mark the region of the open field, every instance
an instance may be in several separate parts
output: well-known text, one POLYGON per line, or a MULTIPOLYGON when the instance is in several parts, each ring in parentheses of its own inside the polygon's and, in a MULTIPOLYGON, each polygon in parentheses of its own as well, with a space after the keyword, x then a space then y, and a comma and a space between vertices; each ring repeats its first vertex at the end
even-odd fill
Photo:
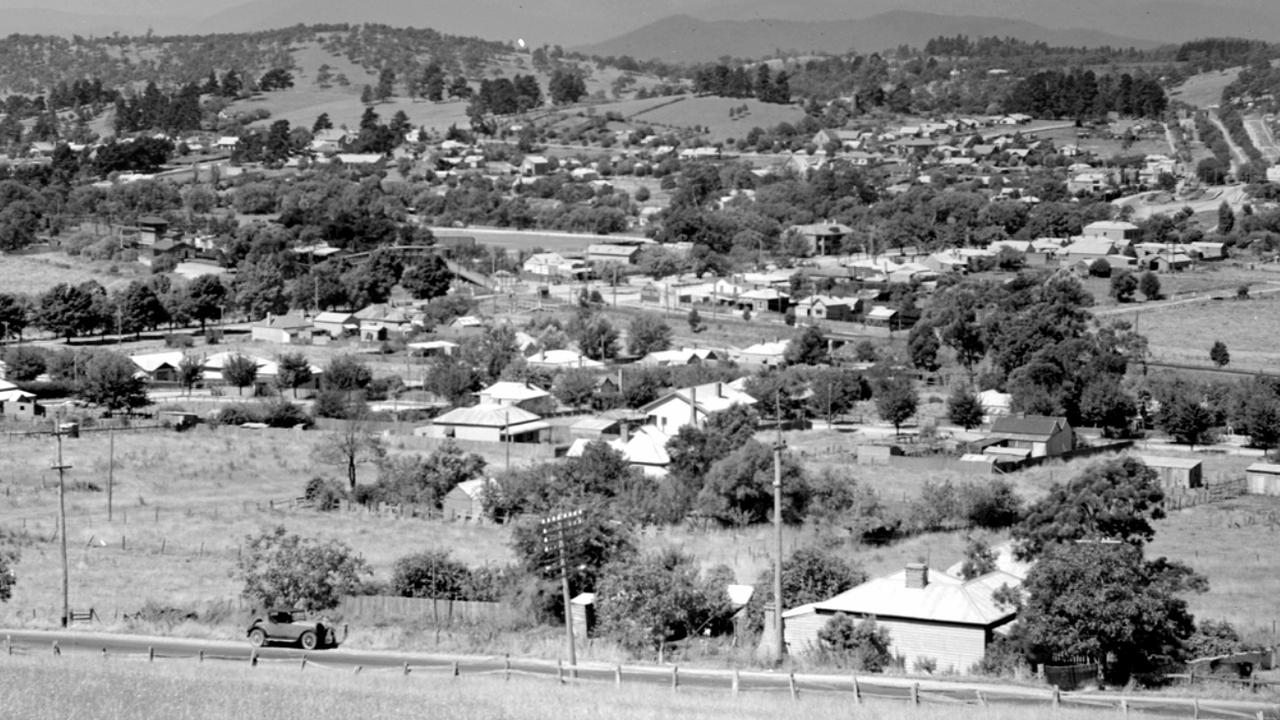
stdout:
MULTIPOLYGON (((9 717, 41 720, 89 715, 97 720, 169 719, 236 720, 247 717, 299 720, 360 717, 368 719, 426 717, 448 720, 455 718, 520 718, 524 720, 583 720, 607 717, 617 720, 645 720, 678 717, 688 720, 761 720, 845 717, 854 709, 849 695, 801 692, 799 703, 782 693, 745 693, 738 697, 715 691, 668 692, 649 685, 606 686, 589 684, 561 686, 550 680, 474 677, 444 678, 440 673, 401 675, 399 670, 353 674, 317 667, 300 673, 295 663, 251 667, 186 661, 151 663, 127 659, 104 660, 86 655, 57 658, 9 657, 0 660, 7 682, 0 684, 0 702, 9 717)), ((855 709, 858 716, 880 720, 1010 720, 1027 717, 1027 706, 968 706, 954 703, 914 706, 894 700, 871 700, 855 709)), ((1073 720, 1096 716, 1096 711, 1054 709, 1053 716, 1073 720)))
POLYGON ((1280 611, 1274 600, 1280 592, 1280 563, 1272 549, 1280 539, 1280 500, 1275 498, 1248 496, 1225 502, 1177 511, 1155 524, 1156 534, 1147 551, 1150 557, 1165 556, 1183 561, 1210 579, 1210 593, 1188 596, 1189 607, 1197 617, 1228 620, 1255 641, 1275 642, 1280 611))
POLYGON ((116 283, 125 283, 137 276, 141 276, 146 269, 135 263, 118 263, 94 262, 55 251, 20 255, 7 254, 0 258, 0 286, 7 293, 39 294, 60 283, 77 284, 95 279, 106 288, 116 283), (112 274, 108 271, 113 264, 120 272, 112 274))
MULTIPOLYGON (((1194 270, 1174 273, 1157 273, 1163 298, 1173 300, 1191 294, 1213 294, 1234 300, 1237 289, 1246 283, 1255 292, 1280 283, 1280 266, 1268 265, 1249 265, 1233 261, 1211 263, 1203 262, 1196 265, 1194 270)), ((1143 307, 1148 304, 1140 293, 1135 293, 1136 302, 1119 305, 1110 294, 1110 278, 1087 277, 1082 280, 1083 285, 1093 295, 1096 306, 1110 308, 1129 308, 1146 316, 1149 311, 1143 307)), ((1174 313, 1190 312, 1192 307, 1203 303, 1191 304, 1173 305, 1174 313)), ((1113 316, 1123 313, 1109 312, 1113 316)))
MULTIPOLYGON (((1052 139, 1058 148, 1070 145, 1076 145, 1083 151, 1092 153, 1101 158, 1106 159, 1118 155, 1170 154, 1172 150, 1163 136, 1141 139, 1133 143, 1126 148, 1120 139, 1110 139, 1094 136, 1087 138, 1078 137, 1076 128, 1068 127, 1038 132, 1037 136, 1041 139, 1052 139)), ((1033 130, 1019 130, 1025 133, 1033 130)))
POLYGON ((1223 89, 1237 78, 1242 68, 1237 67, 1224 70, 1197 74, 1170 92, 1170 99, 1174 101, 1181 101, 1198 108, 1220 105, 1223 89))
MULTIPOLYGON (((306 479, 317 474, 335 477, 338 469, 314 464, 309 449, 324 439, 322 433, 201 428, 184 434, 117 432, 113 522, 107 522, 105 491, 109 438, 91 431, 63 442, 70 486, 93 482, 100 490, 76 489, 68 492, 71 603, 74 608, 96 607, 109 627, 122 628, 116 614, 135 612, 149 601, 163 607, 208 608, 211 601, 233 601, 241 589, 233 571, 243 538, 279 524, 302 535, 347 542, 371 563, 377 580, 387 581, 396 558, 422 549, 445 549, 470 566, 513 563, 507 527, 385 517, 362 513, 321 513, 270 506, 298 496, 306 479)), ((1258 546, 1260 535, 1277 531, 1266 519, 1280 512, 1280 501, 1252 499, 1179 513, 1159 525, 1155 551, 1188 562, 1211 578, 1212 591, 1192 601, 1196 610, 1257 629, 1276 613, 1270 599, 1280 587, 1280 558, 1266 552, 1239 557, 1239 548, 1258 546)), ((12 601, 0 606, 0 622, 44 627, 57 621, 60 574, 55 530, 56 474, 49 469, 56 449, 51 438, 5 440, 0 459, 0 527, 27 538, 16 571, 18 580, 12 601)), ((761 526, 742 529, 647 528, 639 538, 646 549, 677 548, 696 556, 704 567, 729 565, 739 582, 752 582, 773 563, 772 528, 761 526)), ((902 468, 850 466, 846 457, 822 457, 821 448, 832 443, 833 434, 791 432, 785 439, 815 467, 826 463, 877 489, 889 503, 915 496, 925 480, 971 481, 976 478, 948 473, 926 473, 902 468)), ((918 558, 942 569, 961 559, 962 532, 920 535, 889 547, 867 547, 838 539, 838 546, 873 575, 889 573, 918 558)), ((1081 470, 1088 461, 1051 464, 1011 477, 1020 494, 1032 499, 1081 470)), ((354 636, 356 646, 403 647, 424 641, 421 631, 393 633, 366 628, 354 636)), ((785 529, 784 552, 833 538, 832 530, 810 526, 785 529)), ((1238 473, 1249 458, 1197 454, 1206 461, 1206 477, 1238 473)), ((238 638, 238 618, 226 615, 223 625, 183 625, 181 633, 238 638)), ((376 470, 364 467, 360 478, 370 482, 376 470)))
MULTIPOLYGON (((635 122, 675 128, 702 126, 709 129, 708 139, 714 142, 745 137, 752 127, 770 128, 784 122, 794 123, 803 117, 803 110, 793 105, 784 105, 765 103, 749 98, 731 98, 686 96, 686 99, 633 115, 635 122), (730 108, 738 108, 744 105, 748 106, 748 113, 731 120, 729 114, 730 108)), ((608 112, 610 105, 600 105, 596 112, 608 112)))
POLYGON ((1275 294, 1257 296, 1245 301, 1234 300, 1234 293, 1227 293, 1230 299, 1186 304, 1150 310, 1135 305, 1134 312, 1110 317, 1126 319, 1137 324, 1140 332, 1148 337, 1153 358, 1164 362, 1207 365, 1209 349, 1217 339, 1226 343, 1231 355, 1230 369, 1280 371, 1280 352, 1273 341, 1280 329, 1280 298, 1275 294))

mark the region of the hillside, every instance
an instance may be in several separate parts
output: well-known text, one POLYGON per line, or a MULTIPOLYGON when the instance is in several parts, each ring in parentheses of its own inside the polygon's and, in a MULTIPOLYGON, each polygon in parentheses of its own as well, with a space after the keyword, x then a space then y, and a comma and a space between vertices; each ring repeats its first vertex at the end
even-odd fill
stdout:
POLYGON ((1060 47, 1155 47, 1159 43, 1086 29, 1055 30, 1023 21, 988 17, 956 17, 924 12, 891 11, 860 20, 813 22, 767 19, 706 21, 687 15, 672 16, 604 42, 574 48, 586 54, 660 59, 672 62, 705 62, 724 56, 751 58, 774 54, 778 51, 843 53, 855 48, 858 52, 882 51, 905 45, 920 47, 933 37, 958 35, 1010 37, 1029 42, 1043 42, 1060 47))

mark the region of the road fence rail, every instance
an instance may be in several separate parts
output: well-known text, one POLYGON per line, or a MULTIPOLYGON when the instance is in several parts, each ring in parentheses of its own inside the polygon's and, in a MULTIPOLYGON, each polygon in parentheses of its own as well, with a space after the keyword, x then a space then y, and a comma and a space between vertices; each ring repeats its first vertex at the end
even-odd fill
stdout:
MULTIPOLYGON (((688 690, 732 693, 788 693, 795 703, 810 694, 847 696, 854 706, 868 701, 904 703, 914 707, 928 705, 967 706, 1014 705, 1029 707, 1110 710, 1127 717, 1132 712, 1177 718, 1210 719, 1280 720, 1280 704, 1200 698, 1178 698, 1159 695, 1076 693, 1047 688, 982 685, 974 683, 917 680, 876 676, 799 674, 793 672, 732 671, 684 669, 677 665, 645 667, 585 663, 569 668, 561 661, 521 659, 513 662, 510 656, 422 657, 391 663, 389 657, 376 664, 362 664, 332 656, 319 660, 306 653, 265 655, 256 647, 246 653, 157 651, 155 645, 121 650, 97 649, 104 659, 120 658, 131 661, 218 661, 282 667, 293 665, 303 672, 310 670, 340 671, 358 675, 365 673, 460 677, 497 676, 509 680, 514 677, 554 680, 563 685, 587 683, 620 687, 627 682, 666 686, 673 692, 688 690)), ((63 648, 56 639, 48 644, 15 640, 11 634, 6 635, 0 656, 63 655, 63 648)), ((93 638, 69 643, 67 649, 88 653, 95 652, 93 638)))

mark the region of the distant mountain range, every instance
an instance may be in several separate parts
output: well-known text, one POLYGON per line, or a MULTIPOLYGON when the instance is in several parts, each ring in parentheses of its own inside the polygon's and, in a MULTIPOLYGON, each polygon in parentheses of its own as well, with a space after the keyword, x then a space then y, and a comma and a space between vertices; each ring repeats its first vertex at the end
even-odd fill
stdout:
POLYGON ((929 13, 896 10, 857 20, 800 22, 769 19, 708 21, 685 15, 672 16, 604 42, 575 48, 587 54, 655 58, 675 62, 708 61, 723 56, 755 58, 773 54, 778 51, 840 53, 853 49, 860 52, 883 51, 903 45, 921 47, 933 37, 958 35, 1011 37, 1030 42, 1044 41, 1052 46, 1095 47, 1107 46, 1147 48, 1157 46, 1158 42, 1086 29, 1051 29, 1025 21, 985 17, 959 17, 929 13))
POLYGON ((257 31, 300 24, 344 22, 432 28, 441 32, 500 40, 525 39, 530 45, 559 44, 568 47, 628 47, 635 57, 669 56, 683 52, 653 29, 655 25, 681 34, 691 46, 690 32, 709 32, 716 53, 746 56, 781 48, 877 49, 904 42, 917 45, 938 34, 1006 35, 1061 44, 1145 46, 1213 36, 1236 36, 1272 40, 1280 36, 1280 4, 1272 0, 788 0, 573 0, 362 0, 6 0, 0 0, 0 36, 10 33, 72 35, 144 34, 149 28, 160 34, 195 34, 257 31), (739 38, 753 50, 724 47, 725 32, 749 33, 739 38), (853 23, 893 33, 882 37, 849 31, 853 23), (951 17, 951 21, 925 20, 920 14, 951 17), (760 35, 772 33, 778 38, 761 45, 760 35))

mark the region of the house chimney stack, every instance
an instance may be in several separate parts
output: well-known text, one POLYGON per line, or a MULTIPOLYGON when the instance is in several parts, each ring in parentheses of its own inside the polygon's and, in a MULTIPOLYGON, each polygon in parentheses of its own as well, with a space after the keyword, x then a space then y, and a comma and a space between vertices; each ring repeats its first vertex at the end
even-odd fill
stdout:
POLYGON ((910 563, 906 565, 906 587, 913 589, 924 589, 928 584, 928 566, 923 563, 910 563))

